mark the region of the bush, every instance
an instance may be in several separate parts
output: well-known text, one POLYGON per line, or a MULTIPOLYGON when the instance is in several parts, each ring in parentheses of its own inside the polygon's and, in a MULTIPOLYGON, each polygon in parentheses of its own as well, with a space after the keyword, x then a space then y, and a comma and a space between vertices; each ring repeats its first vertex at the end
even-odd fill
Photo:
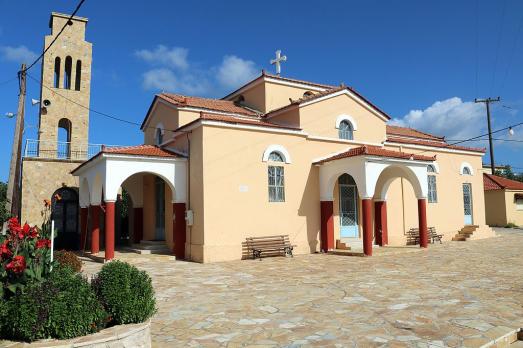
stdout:
POLYGON ((4 337, 17 340, 30 341, 46 338, 66 339, 85 335, 99 331, 106 322, 107 315, 87 280, 68 267, 56 267, 47 280, 30 284, 7 301, 6 318, 2 324, 2 333, 4 337))
POLYGON ((124 262, 117 261, 113 261, 104 265, 93 283, 98 296, 107 311, 111 316, 115 324, 141 323, 147 320, 156 312, 154 292, 151 279, 145 271, 140 271, 136 267, 124 262))
POLYGON ((82 266, 82 262, 81 261, 75 253, 68 251, 64 250, 59 251, 55 252, 54 257, 58 264, 62 266, 67 266, 77 273, 81 271, 82 266))
POLYGON ((503 227, 508 228, 516 228, 519 226, 515 224, 516 223, 510 222, 508 223, 503 227))

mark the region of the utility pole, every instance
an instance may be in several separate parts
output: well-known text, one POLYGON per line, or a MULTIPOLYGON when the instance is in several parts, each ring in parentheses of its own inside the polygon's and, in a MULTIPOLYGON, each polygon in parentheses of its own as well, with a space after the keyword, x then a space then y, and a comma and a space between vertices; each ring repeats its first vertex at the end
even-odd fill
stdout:
POLYGON ((500 101, 500 97, 494 98, 496 99, 491 98, 481 99, 476 98, 474 103, 485 103, 486 107, 487 115, 488 132, 489 140, 490 156, 491 174, 494 175, 495 173, 495 167, 494 156, 493 143, 491 125, 490 107, 490 103, 494 102, 498 102, 500 101))
POLYGON ((12 148, 12 152, 10 164, 10 169, 7 192, 7 211, 13 216, 18 216, 19 212, 21 191, 20 193, 21 155, 24 124, 25 101, 26 93, 26 65, 22 63, 21 69, 18 73, 19 81, 19 93, 18 108, 12 148))

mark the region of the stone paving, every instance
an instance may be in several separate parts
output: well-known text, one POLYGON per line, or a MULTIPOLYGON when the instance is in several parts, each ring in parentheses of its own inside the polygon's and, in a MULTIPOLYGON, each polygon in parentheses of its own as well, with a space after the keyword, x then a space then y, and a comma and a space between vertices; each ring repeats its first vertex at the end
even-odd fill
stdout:
MULTIPOLYGON (((352 257, 332 255, 300 255, 293 258, 269 258, 258 261, 249 260, 207 264, 173 261, 167 256, 120 254, 121 258, 147 271, 152 277, 156 291, 158 311, 152 321, 153 347, 295 347, 308 346, 349 347, 462 347, 479 347, 512 330, 523 327, 523 279, 520 275, 523 265, 523 232, 499 232, 500 237, 483 240, 430 245, 426 251, 385 254, 378 257, 352 257)), ((101 265, 86 261, 84 268, 87 273, 96 271, 101 265)))

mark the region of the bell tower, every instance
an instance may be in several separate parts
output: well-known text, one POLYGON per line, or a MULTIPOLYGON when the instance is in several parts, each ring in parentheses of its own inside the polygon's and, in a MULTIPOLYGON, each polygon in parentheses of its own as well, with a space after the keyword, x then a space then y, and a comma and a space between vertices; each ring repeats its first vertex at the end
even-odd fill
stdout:
POLYGON ((55 151, 63 152, 62 157, 75 158, 74 152, 86 148, 88 141, 89 119, 89 112, 85 107, 89 107, 90 97, 92 50, 92 44, 84 40, 88 19, 80 17, 74 17, 69 21, 69 15, 53 12, 52 11, 49 24, 51 31, 50 35, 45 36, 44 47, 48 47, 66 24, 65 29, 44 56, 42 64, 42 75, 41 106, 39 122, 39 132, 40 150, 50 148, 55 151))

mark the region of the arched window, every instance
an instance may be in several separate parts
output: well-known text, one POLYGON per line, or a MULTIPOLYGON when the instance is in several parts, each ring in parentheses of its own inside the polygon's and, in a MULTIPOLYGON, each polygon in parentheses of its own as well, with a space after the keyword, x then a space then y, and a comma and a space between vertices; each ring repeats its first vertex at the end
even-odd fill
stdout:
MULTIPOLYGON (((285 202, 284 176, 284 167, 281 165, 275 165, 269 164, 268 169, 268 184, 269 202, 285 202)), ((278 152, 274 151, 269 154, 268 161, 273 162, 280 164, 284 162, 282 155, 278 152)))
POLYGON ((428 165, 427 167, 427 171, 429 174, 427 178, 428 180, 428 202, 431 203, 437 203, 437 192, 436 175, 434 175, 436 172, 436 168, 432 165, 428 165))
POLYGON ((475 174, 473 172, 472 166, 468 163, 467 162, 463 162, 461 165, 460 172, 461 175, 471 175, 475 174))
POLYGON ((57 158, 62 159, 70 159, 71 157, 70 147, 71 139, 71 133, 72 125, 70 120, 65 118, 61 118, 58 123, 58 133, 57 154, 57 158))
POLYGON ((54 72, 54 86, 55 88, 59 88, 60 78, 60 71, 61 61, 60 57, 56 57, 55 59, 54 72))
POLYGON ((65 69, 64 84, 64 88, 67 89, 71 89, 71 84, 72 64, 72 58, 69 56, 67 56, 65 62, 65 69))
POLYGON ((463 175, 471 175, 471 172, 469 168, 468 167, 464 167, 463 170, 463 175))
POLYGON ((311 91, 307 91, 303 93, 303 97, 309 97, 313 95, 314 93, 311 91))
POLYGON ((156 132, 155 136, 156 142, 157 145, 161 145, 163 142, 163 133, 161 128, 156 128, 156 132))
POLYGON ((80 91, 81 85, 81 73, 82 65, 81 60, 77 60, 76 64, 75 83, 75 89, 76 91, 80 91))
POLYGON ((349 121, 345 120, 344 120, 340 122, 339 127, 339 137, 340 139, 353 140, 353 129, 352 125, 349 121))

